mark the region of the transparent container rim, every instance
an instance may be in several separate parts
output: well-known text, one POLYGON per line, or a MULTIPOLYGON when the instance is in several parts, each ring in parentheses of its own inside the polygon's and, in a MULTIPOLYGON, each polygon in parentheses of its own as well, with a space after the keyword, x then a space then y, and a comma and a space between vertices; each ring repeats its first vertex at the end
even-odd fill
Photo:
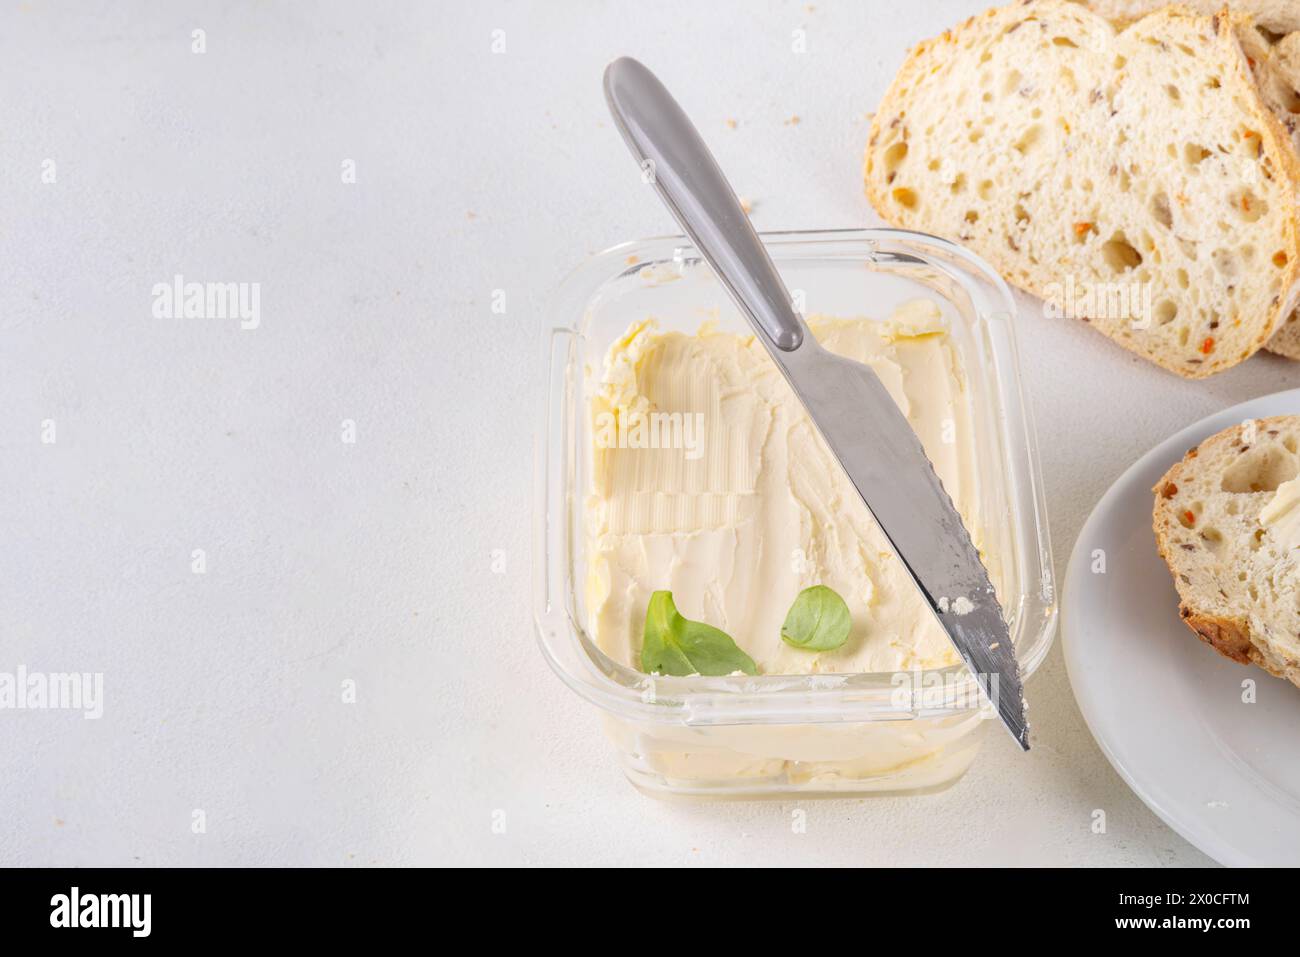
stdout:
MULTIPOLYGON (((628 264, 628 254, 671 246, 675 259, 699 260, 699 252, 686 236, 669 234, 618 243, 589 257, 566 275, 549 301, 542 339, 545 391, 535 443, 535 488, 533 565, 534 623, 541 650, 556 674, 584 699, 624 718, 700 726, 784 723, 829 723, 945 717, 972 710, 966 707, 916 707, 899 701, 895 673, 702 677, 649 676, 619 664, 602 653, 578 620, 569 581, 555 561, 567 555, 569 524, 555 485, 569 463, 556 459, 564 453, 565 403, 572 381, 568 353, 581 338, 578 326, 584 312, 570 300, 587 300, 604 283, 648 265, 644 258, 628 264)), ((1015 303, 1008 285, 987 263, 959 245, 932 235, 906 230, 868 227, 759 232, 776 259, 827 258, 823 246, 859 244, 848 258, 867 260, 885 244, 899 243, 957 261, 989 287, 983 291, 966 276, 947 270, 976 304, 981 321, 1002 315, 1003 357, 994 372, 1000 404, 1001 440, 1012 439, 1019 454, 1009 462, 1022 485, 1014 511, 1022 547, 1034 550, 1039 560, 1029 566, 1037 580, 1021 582, 1020 626, 1025 632, 1016 647, 1025 679, 1044 661, 1055 635, 1057 611, 1049 534, 1032 415, 1024 396, 1014 329, 1015 303), (812 246, 809 257, 791 256, 791 247, 812 246)), ((975 680, 962 665, 913 672, 923 683, 943 682, 964 700, 975 680)))

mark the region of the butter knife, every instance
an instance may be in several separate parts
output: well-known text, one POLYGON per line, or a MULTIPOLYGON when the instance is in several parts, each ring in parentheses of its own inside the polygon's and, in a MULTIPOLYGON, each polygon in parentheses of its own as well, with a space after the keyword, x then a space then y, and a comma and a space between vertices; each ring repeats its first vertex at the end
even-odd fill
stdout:
POLYGON ((993 587, 970 536, 910 424, 871 368, 822 349, 794 309, 786 288, 733 191, 693 124, 659 80, 641 63, 625 56, 608 65, 603 80, 608 107, 644 174, 750 322, 892 546, 934 614, 1016 741, 1027 751, 1029 746, 1021 677, 1009 631, 993 587))

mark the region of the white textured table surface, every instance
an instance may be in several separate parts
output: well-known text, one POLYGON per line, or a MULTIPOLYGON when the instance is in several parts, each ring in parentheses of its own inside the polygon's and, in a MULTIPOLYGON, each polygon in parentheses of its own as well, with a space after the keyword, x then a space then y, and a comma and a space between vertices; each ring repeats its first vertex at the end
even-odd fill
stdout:
MULTIPOLYGON (((1025 757, 997 734, 960 784, 936 797, 807 803, 807 833, 792 834, 789 804, 662 805, 624 783, 593 713, 551 675, 531 637, 529 597, 531 457, 543 305, 563 274, 594 250, 669 227, 606 116, 598 79, 608 58, 630 52, 654 67, 695 117, 764 229, 874 224, 858 180, 867 117, 909 45, 982 8, 978 1, 800 4, 123 4, 7 4, 0 14, 0 203, 6 280, 0 290, 0 529, 0 670, 103 672, 105 710, 98 721, 65 711, 0 711, 0 864, 464 863, 833 864, 1027 863, 1165 865, 1208 863, 1133 797, 1097 750, 1075 706, 1057 647, 1030 686, 1037 748, 1025 757), (192 280, 260 283, 260 322, 154 317, 152 288, 179 273, 192 280), (1107 811, 1107 834, 1090 832, 1093 809, 1107 811), (806 30, 806 53, 792 52, 793 30, 806 30)), ((1182 382, 1131 357, 1079 323, 1043 319, 1025 298, 1021 342, 1040 429, 1058 575, 1087 511, 1126 464, 1182 424, 1239 400, 1300 383, 1300 366, 1263 356, 1207 383, 1182 382)))

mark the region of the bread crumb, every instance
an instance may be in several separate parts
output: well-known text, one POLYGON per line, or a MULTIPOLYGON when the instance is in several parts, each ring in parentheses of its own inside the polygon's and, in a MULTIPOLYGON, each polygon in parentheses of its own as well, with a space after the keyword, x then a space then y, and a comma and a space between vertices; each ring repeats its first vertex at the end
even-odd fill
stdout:
POLYGON ((738 122, 732 118, 728 118, 725 121, 726 128, 734 130, 738 127, 738 122))
POLYGON ((747 215, 752 213, 755 204, 749 199, 745 197, 741 197, 738 199, 743 210, 747 215))
POLYGON ((788 120, 786 120, 784 125, 794 126, 799 125, 800 121, 800 117, 796 114, 791 116, 788 120))

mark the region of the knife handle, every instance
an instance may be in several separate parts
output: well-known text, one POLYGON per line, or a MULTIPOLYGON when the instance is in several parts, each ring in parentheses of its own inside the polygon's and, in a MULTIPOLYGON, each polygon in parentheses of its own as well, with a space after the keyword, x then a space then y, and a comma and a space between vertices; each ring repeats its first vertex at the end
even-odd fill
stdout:
POLYGON ((753 326, 782 351, 792 352, 802 345, 807 329, 791 304, 790 296, 737 197, 692 122, 655 75, 634 58, 622 57, 612 62, 603 74, 606 102, 628 146, 641 163, 644 174, 710 265, 753 326))

